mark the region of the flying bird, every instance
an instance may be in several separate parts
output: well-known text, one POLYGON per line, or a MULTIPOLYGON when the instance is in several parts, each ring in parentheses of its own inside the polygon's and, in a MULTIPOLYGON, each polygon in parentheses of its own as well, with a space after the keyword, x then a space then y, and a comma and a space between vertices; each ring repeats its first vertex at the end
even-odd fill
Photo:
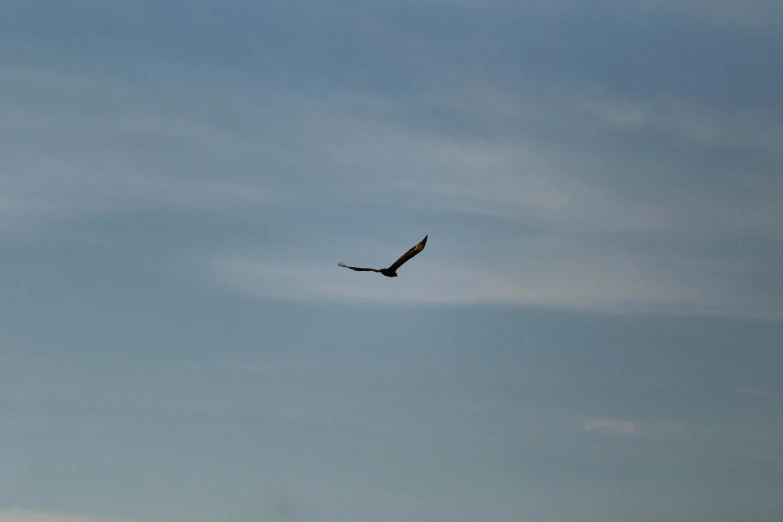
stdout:
POLYGON ((390 266, 387 268, 379 269, 348 266, 343 263, 338 263, 338 266, 348 268, 355 271, 368 271, 377 272, 387 277, 395 277, 399 276, 396 272, 403 264, 415 256, 423 250, 426 244, 428 236, 427 234, 423 240, 409 250, 390 266))

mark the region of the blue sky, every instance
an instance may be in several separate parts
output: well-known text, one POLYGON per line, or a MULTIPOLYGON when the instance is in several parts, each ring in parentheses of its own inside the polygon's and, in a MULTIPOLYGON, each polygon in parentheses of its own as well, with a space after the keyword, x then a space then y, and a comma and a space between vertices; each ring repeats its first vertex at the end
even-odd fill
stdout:
POLYGON ((527 0, 356 2, 8 0, 0 25, 0 522, 388 522, 777 521, 783 518, 783 388, 778 370, 783 362, 783 105, 780 100, 783 4, 763 1, 633 0, 624 3, 527 0), (428 248, 393 279, 340 269, 336 262, 385 267, 428 233, 428 248))

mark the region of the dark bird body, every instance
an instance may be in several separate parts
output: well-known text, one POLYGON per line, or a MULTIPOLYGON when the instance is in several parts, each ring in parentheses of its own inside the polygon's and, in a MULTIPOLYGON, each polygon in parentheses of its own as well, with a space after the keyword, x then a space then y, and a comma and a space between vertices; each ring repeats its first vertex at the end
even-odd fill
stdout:
POLYGON ((340 262, 338 266, 344 267, 356 271, 368 271, 380 273, 387 277, 398 277, 396 271, 406 262, 415 256, 423 250, 426 244, 428 236, 427 234, 424 239, 401 256, 397 261, 387 268, 379 269, 348 266, 340 262))

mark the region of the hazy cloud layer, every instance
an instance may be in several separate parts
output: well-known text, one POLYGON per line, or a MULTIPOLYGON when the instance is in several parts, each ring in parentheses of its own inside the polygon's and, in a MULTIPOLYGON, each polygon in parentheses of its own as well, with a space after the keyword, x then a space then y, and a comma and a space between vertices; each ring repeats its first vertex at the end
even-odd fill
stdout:
POLYGON ((628 2, 424 0, 369 4, 353 0, 288 2, 141 0, 132 2, 11 0, 0 18, 0 429, 0 521, 103 521, 92 513, 147 522, 436 520, 513 522, 658 520, 781 521, 781 319, 783 312, 783 123, 780 9, 774 2, 636 0, 628 2), (392 279, 340 269, 337 262, 384 268, 428 233, 428 247, 392 279))
MULTIPOLYGON (((329 290, 307 279, 328 280, 303 260, 317 260, 319 271, 335 266, 337 253, 367 256, 372 263, 379 232, 400 227, 393 237, 408 243, 429 232, 434 237, 426 256, 437 259, 438 279, 450 280, 473 274, 459 293, 434 280, 429 299, 438 302, 505 302, 615 309, 778 317, 783 310, 778 286, 760 283, 779 278, 780 229, 783 224, 779 170, 783 148, 783 129, 778 120, 758 111, 713 105, 683 96, 615 92, 594 83, 557 84, 553 90, 543 81, 522 80, 506 72, 494 74, 451 63, 458 55, 445 47, 446 61, 419 77, 426 81, 396 92, 333 85, 316 94, 302 85, 286 91, 265 81, 251 87, 235 68, 136 65, 142 80, 132 82, 115 72, 62 73, 41 67, 6 66, 0 73, 5 100, 3 131, 11 140, 3 164, 2 229, 12 231, 64 218, 155 209, 185 213, 201 211, 223 214, 233 208, 246 214, 266 206, 277 210, 273 216, 258 214, 257 219, 286 224, 308 207, 332 216, 334 226, 309 231, 325 243, 342 246, 340 253, 301 243, 260 258, 256 275, 280 263, 305 277, 277 280, 269 296, 297 299, 361 299, 362 291, 329 290), (404 221, 415 219, 420 225, 414 229, 404 221)), ((265 296, 255 276, 246 285, 265 296)), ((377 301, 396 301, 393 295, 375 292, 377 301)), ((248 257, 239 249, 230 259, 248 257)), ((228 260, 224 272, 237 264, 228 260)))

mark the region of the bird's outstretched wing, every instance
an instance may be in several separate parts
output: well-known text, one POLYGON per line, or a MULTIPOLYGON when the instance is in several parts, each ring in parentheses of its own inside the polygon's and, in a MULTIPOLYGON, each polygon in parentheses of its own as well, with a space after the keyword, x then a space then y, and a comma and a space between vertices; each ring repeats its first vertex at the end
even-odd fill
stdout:
POLYGON ((409 250, 404 254, 392 265, 387 269, 393 272, 400 268, 403 264, 415 256, 423 250, 427 242, 428 234, 423 240, 409 250))
POLYGON ((338 266, 348 268, 355 271, 369 271, 378 272, 382 271, 380 269, 368 268, 363 268, 350 266, 346 265, 343 263, 338 263, 338 266))

